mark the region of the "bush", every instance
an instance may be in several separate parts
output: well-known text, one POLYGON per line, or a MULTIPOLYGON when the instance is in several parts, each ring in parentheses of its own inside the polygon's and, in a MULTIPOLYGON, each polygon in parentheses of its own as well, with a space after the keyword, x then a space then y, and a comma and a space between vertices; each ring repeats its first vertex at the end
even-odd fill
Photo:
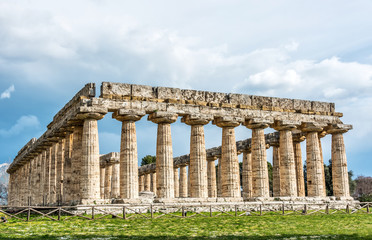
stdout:
POLYGON ((364 194, 362 195, 357 199, 361 202, 372 202, 372 193, 370 194, 364 194))

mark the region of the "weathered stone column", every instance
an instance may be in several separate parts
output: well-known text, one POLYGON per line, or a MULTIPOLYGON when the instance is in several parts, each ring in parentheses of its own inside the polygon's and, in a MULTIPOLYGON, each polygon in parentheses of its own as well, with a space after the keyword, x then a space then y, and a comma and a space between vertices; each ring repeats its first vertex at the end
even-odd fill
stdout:
POLYGON ((217 181, 217 197, 222 197, 222 187, 221 172, 221 156, 219 156, 218 159, 218 166, 217 181))
POLYGON ((156 172, 152 172, 154 173, 151 173, 151 190, 156 196, 156 172))
POLYGON ((315 122, 313 123, 304 123, 300 126, 302 131, 306 132, 306 139, 307 161, 307 189, 309 197, 325 197, 325 194, 323 180, 324 177, 323 164, 320 153, 318 133, 323 130, 324 125, 315 122))
POLYGON ((108 162, 106 162, 105 171, 105 180, 104 193, 105 199, 110 199, 111 197, 111 191, 112 169, 112 164, 108 162))
POLYGON ((138 182, 139 184, 139 192, 143 192, 144 190, 144 175, 140 175, 139 178, 138 182))
POLYGON ((134 111, 123 109, 121 109, 113 114, 113 118, 123 122, 122 123, 120 153, 120 197, 124 199, 132 199, 137 198, 140 191, 144 189, 140 189, 138 181, 138 163, 137 148, 136 131, 135 122, 141 119, 145 115, 145 111, 134 111))
POLYGON ((207 166, 206 157, 205 141, 204 130, 204 125, 208 124, 212 120, 212 116, 202 115, 187 115, 180 120, 186 124, 191 126, 190 149, 190 163, 189 167, 190 181, 190 197, 195 198, 207 198, 208 196, 207 166))
POLYGON ((91 204, 100 199, 100 181, 99 150, 99 142, 98 133, 97 120, 101 119, 105 116, 100 113, 93 113, 82 113, 78 115, 78 119, 84 119, 83 127, 82 150, 82 156, 80 182, 80 188, 81 200, 82 204, 91 204))
POLYGON ((73 139, 73 135, 72 133, 73 129, 71 127, 67 129, 65 140, 64 164, 63 171, 63 203, 66 204, 73 200, 71 194, 72 196, 72 168, 71 161, 72 151, 73 139))
POLYGON ((352 125, 340 124, 335 124, 330 126, 329 125, 327 132, 332 134, 332 172, 333 188, 333 192, 334 196, 341 200, 346 199, 350 199, 349 186, 348 176, 347 161, 345 147, 344 143, 343 134, 344 133, 352 129, 352 125))
POLYGON ((252 185, 253 191, 252 196, 256 198, 269 198, 269 184, 267 164, 266 144, 265 141, 264 129, 268 127, 273 121, 266 119, 251 119, 247 121, 246 120, 245 124, 248 128, 252 129, 252 141, 251 145, 252 151, 252 171, 253 187, 252 185))
POLYGON ((156 161, 157 183, 157 192, 158 198, 170 199, 174 198, 174 183, 173 160, 173 155, 171 135, 171 129, 170 124, 177 120, 177 115, 171 113, 158 111, 153 113, 148 116, 148 120, 158 124, 157 141, 156 161))
POLYGON ((151 183, 151 177, 150 173, 145 173, 144 176, 144 191, 150 191, 151 183))
POLYGON ((177 199, 179 196, 179 176, 178 167, 175 167, 174 170, 174 194, 177 199))
POLYGON ((42 187, 41 189, 42 183, 42 150, 40 150, 40 152, 38 156, 37 171, 37 184, 36 189, 35 189, 37 193, 36 194, 37 200, 36 200, 37 205, 42 205, 42 187))
POLYGON ((305 186, 304 181, 303 166, 302 159, 301 142, 305 140, 305 137, 301 135, 302 136, 294 137, 293 139, 294 153, 295 159, 297 186, 297 191, 298 197, 305 197, 305 186))
POLYGON ((79 204, 81 203, 80 184, 81 165, 82 159, 82 150, 83 126, 78 123, 75 124, 73 131, 73 141, 71 159, 72 176, 71 181, 71 196, 72 204, 79 204))
POLYGON ((111 194, 111 198, 115 198, 116 199, 120 197, 120 163, 118 158, 118 161, 113 164, 112 169, 112 180, 111 184, 112 184, 111 194))
POLYGON ((58 173, 57 166, 57 162, 58 146, 58 142, 54 142, 52 146, 51 155, 51 164, 50 183, 50 204, 55 204, 57 200, 57 171, 58 173))
POLYGON ((324 195, 327 196, 326 185, 325 176, 324 161, 322 147, 321 138, 325 137, 327 134, 327 132, 326 131, 322 131, 318 133, 319 146, 320 152, 321 160, 323 164, 322 165, 323 179, 323 183, 324 195))
POLYGON ((280 188, 281 190, 280 183, 280 175, 281 177, 280 168, 280 159, 279 140, 277 143, 273 144, 272 143, 273 151, 273 165, 272 163, 273 168, 272 172, 273 176, 273 182, 272 180, 273 188, 273 197, 279 197, 280 195, 280 188))
POLYGON ((226 117, 219 117, 214 120, 214 122, 217 126, 222 128, 222 134, 221 157, 221 170, 222 192, 222 197, 239 198, 241 197, 240 184, 239 164, 237 154, 235 135, 235 129, 243 120, 242 118, 226 117))
POLYGON ((180 168, 180 172, 179 189, 179 197, 184 198, 188 197, 188 189, 187 172, 187 165, 181 165, 180 168))
POLYGON ((102 160, 100 163, 100 195, 101 199, 105 199, 105 193, 104 195, 105 189, 105 164, 102 160))
POLYGON ((56 179, 57 182, 56 187, 56 201, 59 205, 60 204, 62 203, 63 195, 63 175, 64 171, 63 166, 64 168, 64 163, 65 139, 61 138, 58 143, 57 155, 57 159, 56 164, 57 162, 56 170, 57 168, 56 179))
POLYGON ((280 192, 280 196, 285 197, 297 197, 296 169, 295 164, 295 160, 293 146, 292 132, 299 124, 299 122, 292 121, 286 120, 281 121, 276 121, 274 127, 275 129, 279 131, 280 135, 280 192))
POLYGON ((44 187, 44 198, 43 202, 45 206, 46 205, 50 202, 50 187, 51 161, 51 151, 52 147, 51 147, 46 146, 45 155, 45 168, 44 187))
POLYGON ((213 157, 207 158, 207 166, 208 184, 208 197, 212 198, 216 198, 217 197, 217 193, 216 170, 215 160, 217 159, 214 155, 213 157))
POLYGON ((252 163, 251 152, 251 148, 247 149, 249 150, 243 151, 242 174, 242 179, 243 197, 244 199, 251 198, 252 196, 252 163))

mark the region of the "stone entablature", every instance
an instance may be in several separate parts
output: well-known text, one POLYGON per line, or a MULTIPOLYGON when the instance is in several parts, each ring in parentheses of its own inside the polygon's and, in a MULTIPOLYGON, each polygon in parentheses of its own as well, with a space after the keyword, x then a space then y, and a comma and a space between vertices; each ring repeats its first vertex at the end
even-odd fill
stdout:
POLYGON ((322 150, 320 138, 328 134, 332 134, 332 157, 335 164, 333 170, 336 197, 349 197, 348 189, 346 155, 342 134, 353 128, 340 120, 343 114, 336 112, 333 103, 292 99, 266 97, 229 93, 221 93, 119 83, 104 82, 101 86, 100 98, 95 97, 95 84, 89 83, 70 100, 53 118, 46 131, 40 138, 31 140, 20 150, 7 171, 11 174, 10 200, 14 199, 15 194, 22 195, 15 200, 24 203, 30 203, 30 199, 38 204, 54 204, 64 202, 69 204, 90 203, 105 199, 118 198, 134 200, 139 197, 138 191, 144 190, 156 193, 159 198, 168 201, 177 197, 188 197, 204 199, 208 196, 230 198, 241 201, 237 154, 243 153, 243 198, 256 197, 266 199, 269 195, 268 185, 266 149, 272 146, 275 150, 276 175, 278 183, 275 195, 289 197, 303 196, 304 189, 300 174, 302 162, 299 142, 306 138, 308 170, 308 196, 321 197, 325 196, 324 176, 322 150), (158 126, 156 164, 142 167, 138 170, 137 147, 135 122, 145 116, 158 126), (120 154, 112 153, 100 157, 99 153, 97 121, 103 118, 108 112, 113 112, 112 117, 122 123, 120 154), (171 126, 181 116, 181 122, 190 126, 190 154, 173 159, 171 126), (205 150, 204 125, 211 122, 222 130, 222 147, 205 150), (252 140, 235 141, 235 127, 243 125, 252 130, 252 140), (205 175, 216 173, 213 164, 217 158, 221 167, 218 171, 217 179, 205 175), (264 128, 273 128, 279 132, 264 135, 264 128), (190 165, 191 172, 187 178, 186 165, 190 165), (41 192, 40 196, 33 191, 35 185, 41 192))

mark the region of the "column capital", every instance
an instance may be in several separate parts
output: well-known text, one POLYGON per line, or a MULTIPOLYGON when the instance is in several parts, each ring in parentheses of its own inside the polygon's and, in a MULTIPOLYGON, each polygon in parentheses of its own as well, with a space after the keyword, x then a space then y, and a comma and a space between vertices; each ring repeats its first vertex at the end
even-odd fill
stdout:
POLYGON ((348 124, 331 124, 333 125, 328 125, 325 130, 328 132, 326 133, 332 134, 342 133, 341 134, 348 132, 348 131, 353 129, 352 125, 348 124))
POLYGON ((207 156, 206 159, 208 161, 214 161, 218 159, 218 157, 214 155, 212 156, 207 156))
POLYGON ((244 120, 242 117, 224 116, 218 116, 220 117, 215 117, 213 121, 213 124, 217 125, 219 127, 236 127, 240 125, 244 120))
POLYGON ((112 118, 122 122, 125 121, 137 121, 141 119, 147 113, 143 110, 139 110, 125 109, 119 109, 112 114, 112 118))
POLYGON ((307 138, 301 133, 293 133, 292 137, 293 141, 293 142, 297 143, 302 142, 307 138))
POLYGON ((181 122, 185 123, 188 125, 204 125, 208 124, 212 119, 213 121, 213 117, 212 115, 198 114, 189 114, 191 115, 187 115, 182 118, 181 117, 181 122))
POLYGON ((250 119, 246 119, 244 123, 244 125, 248 128, 252 129, 261 128, 265 129, 265 128, 269 127, 269 125, 273 124, 273 119, 256 118, 252 118, 250 119))
POLYGON ((178 116, 178 115, 174 113, 159 111, 155 111, 157 112, 154 112, 149 115, 148 116, 148 120, 153 122, 154 123, 158 124, 163 123, 173 123, 177 120, 178 116))
POLYGON ((76 119, 84 120, 86 119, 90 119, 99 120, 103 118, 106 115, 98 112, 81 112, 76 115, 76 119))
POLYGON ((327 126, 327 124, 315 122, 303 122, 299 128, 303 131, 306 132, 319 132, 323 131, 323 128, 327 126))
POLYGON ((278 131, 285 130, 292 130, 297 128, 301 123, 299 121, 287 120, 276 120, 273 125, 273 128, 278 131))

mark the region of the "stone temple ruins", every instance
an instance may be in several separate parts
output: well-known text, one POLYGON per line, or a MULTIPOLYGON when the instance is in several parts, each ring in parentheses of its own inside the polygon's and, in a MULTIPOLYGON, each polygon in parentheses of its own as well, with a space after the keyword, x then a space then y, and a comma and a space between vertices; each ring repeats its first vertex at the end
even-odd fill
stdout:
POLYGON ((133 204, 142 203, 152 195, 151 201, 161 203, 271 201, 275 200, 290 201, 350 201, 347 165, 343 134, 353 128, 340 120, 342 113, 336 112, 334 103, 248 95, 243 94, 223 93, 120 83, 102 82, 100 97, 95 96, 95 84, 89 82, 56 114, 43 135, 37 139, 33 138, 20 150, 7 171, 10 175, 8 204, 12 206, 36 205, 44 206, 116 203, 133 204), (147 119, 157 125, 156 163, 138 167, 136 131, 136 122, 147 114, 147 119), (103 118, 108 112, 112 112, 112 118, 122 122, 120 152, 100 155, 99 148, 97 121, 103 118), (188 155, 174 157, 172 150, 171 126, 181 116, 181 122, 190 126, 190 151, 188 155), (332 138, 332 172, 334 197, 326 197, 323 158, 321 138, 329 134, 332 138), (204 125, 211 122, 222 130, 221 146, 209 149, 205 148, 204 125), (269 182, 266 150, 273 147, 273 192, 269 191, 269 182), (252 130, 252 138, 236 142, 234 128, 242 125, 252 130), (305 189, 302 155, 305 151, 307 170, 307 193, 305 189), (243 154, 242 180, 240 180, 238 154, 243 154), (275 129, 274 133, 264 134, 264 130, 269 127, 275 129), (306 141, 306 150, 301 149, 301 141, 306 141))

